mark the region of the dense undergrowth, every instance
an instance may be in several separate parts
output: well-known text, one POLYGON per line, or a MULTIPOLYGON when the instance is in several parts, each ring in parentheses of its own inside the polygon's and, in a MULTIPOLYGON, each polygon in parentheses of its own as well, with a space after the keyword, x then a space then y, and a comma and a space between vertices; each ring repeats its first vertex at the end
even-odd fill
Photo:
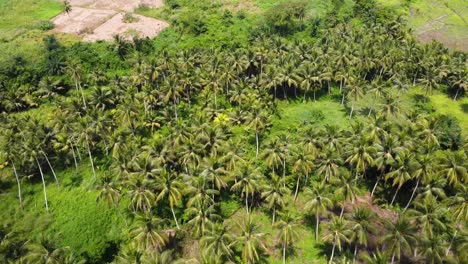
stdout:
POLYGON ((113 43, 64 43, 52 35, 45 36, 40 53, 31 58, 20 54, 6 58, 0 67, 1 154, 0 209, 0 260, 6 262, 57 263, 167 263, 195 261, 202 263, 274 263, 284 261, 295 263, 356 261, 370 263, 407 262, 434 263, 466 261, 466 180, 466 145, 462 129, 466 128, 466 53, 449 51, 438 43, 421 45, 409 34, 406 26, 390 8, 373 5, 373 1, 332 1, 319 5, 318 1, 293 2, 257 1, 258 10, 250 11, 222 1, 170 0, 162 10, 151 10, 143 6, 136 12, 170 21, 171 27, 154 40, 140 39, 130 42, 117 37, 113 43))

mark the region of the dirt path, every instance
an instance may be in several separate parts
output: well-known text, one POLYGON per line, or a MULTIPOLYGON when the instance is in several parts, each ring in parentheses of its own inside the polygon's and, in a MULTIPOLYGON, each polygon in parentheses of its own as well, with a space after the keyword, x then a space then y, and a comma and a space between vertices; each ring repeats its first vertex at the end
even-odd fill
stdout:
POLYGON ((52 20, 55 25, 54 31, 59 32, 83 35, 83 41, 87 41, 91 42, 101 40, 112 40, 114 35, 120 35, 128 39, 135 37, 152 37, 156 36, 163 30, 170 25, 164 21, 132 14, 132 22, 124 21, 124 14, 129 13, 142 4, 154 8, 159 8, 163 6, 162 0, 71 0, 72 10, 68 13, 63 13, 59 15, 52 20))

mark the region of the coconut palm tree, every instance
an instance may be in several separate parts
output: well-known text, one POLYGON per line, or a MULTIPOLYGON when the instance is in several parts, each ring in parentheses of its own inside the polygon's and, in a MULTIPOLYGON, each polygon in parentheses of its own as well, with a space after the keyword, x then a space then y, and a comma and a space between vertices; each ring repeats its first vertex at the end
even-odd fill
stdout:
POLYGON ((141 176, 136 175, 129 178, 125 183, 129 190, 129 194, 130 198, 129 208, 134 212, 141 211, 149 212, 154 203, 155 195, 152 190, 153 186, 152 182, 147 179, 142 178, 141 176))
POLYGON ((323 237, 324 241, 333 244, 331 255, 329 260, 329 264, 331 264, 335 253, 335 250, 338 246, 338 250, 341 251, 343 243, 349 243, 352 232, 347 222, 341 218, 333 217, 327 227, 328 231, 323 237))
POLYGON ((261 194, 262 199, 266 201, 268 209, 273 210, 272 215, 272 223, 275 223, 275 219, 277 210, 281 210, 285 205, 286 194, 289 194, 289 189, 284 186, 284 181, 285 180, 274 174, 267 184, 264 184, 263 190, 264 190, 261 194))
POLYGON ((25 263, 51 264, 60 264, 65 263, 66 258, 69 253, 69 248, 67 247, 61 248, 56 245, 53 240, 46 237, 42 237, 38 243, 29 243, 25 246, 28 250, 26 255, 23 259, 25 263))
POLYGON ((317 244, 318 242, 318 232, 320 224, 320 217, 321 217, 327 214, 329 209, 332 208, 333 204, 332 200, 328 196, 328 190, 327 190, 324 182, 319 183, 314 183, 311 188, 305 189, 305 194, 308 200, 305 206, 306 210, 316 217, 315 234, 315 238, 317 244))
POLYGON ((245 200, 246 212, 249 213, 249 197, 253 197, 256 192, 259 191, 260 185, 260 181, 261 175, 258 169, 254 168, 250 165, 246 164, 246 165, 241 166, 238 170, 234 172, 235 183, 231 187, 231 191, 235 191, 240 192, 245 200))
POLYGON ((108 207, 109 206, 114 206, 121 217, 125 223, 126 226, 128 226, 128 223, 126 219, 123 215, 119 208, 119 204, 121 196, 121 192, 120 191, 117 187, 114 181, 108 176, 102 178, 102 182, 100 184, 98 188, 99 193, 97 198, 96 200, 98 203, 102 201, 106 203, 108 207))
POLYGON ((143 214, 137 214, 135 221, 135 227, 130 230, 130 236, 135 242, 138 248, 143 251, 148 250, 161 250, 165 246, 168 241, 168 237, 164 232, 160 230, 165 221, 157 217, 150 213, 147 212, 143 214))
POLYGON ((359 194, 359 189, 356 184, 356 178, 352 177, 349 171, 343 168, 340 172, 338 179, 334 182, 338 187, 335 192, 339 197, 343 197, 343 203, 342 208, 340 214, 340 218, 342 218, 344 213, 345 205, 346 201, 351 201, 352 206, 353 205, 357 198, 358 192, 359 194))
POLYGON ((157 190, 158 194, 156 198, 156 202, 160 202, 166 199, 169 203, 174 220, 178 229, 180 229, 174 210, 174 207, 180 205, 182 201, 182 193, 184 189, 184 184, 178 179, 176 175, 170 172, 163 170, 160 174, 156 180, 154 188, 157 190))
POLYGON ((286 262, 286 252, 287 248, 291 246, 299 237, 298 227, 300 226, 300 218, 291 214, 291 213, 286 211, 279 214, 281 219, 272 226, 279 230, 277 235, 279 240, 282 245, 283 255, 283 264, 287 263, 286 262))
POLYGON ((256 158, 258 158, 259 152, 259 139, 260 133, 268 127, 268 115, 259 108, 257 107, 253 109, 252 110, 247 118, 249 127, 254 131, 256 140, 256 158))
POLYGON ((459 153, 451 153, 443 157, 442 163, 440 166, 440 172, 441 176, 447 178, 448 182, 452 187, 456 187, 462 183, 468 182, 468 177, 466 161, 467 161, 466 154, 461 152, 459 153))
POLYGON ((215 221, 220 219, 220 216, 216 214, 216 211, 213 205, 205 201, 205 202, 196 203, 195 207, 191 207, 186 210, 186 212, 190 219, 187 224, 192 231, 193 237, 200 237, 204 234, 206 230, 210 229, 213 225, 215 221))
POLYGON ((295 192, 294 197, 294 201, 295 199, 296 201, 299 188, 300 179, 303 174, 305 174, 306 178, 305 182, 307 183, 308 178, 314 167, 314 164, 315 156, 308 148, 300 147, 293 153, 293 160, 295 160, 294 164, 293 165, 292 171, 297 174, 297 179, 295 192))
POLYGON ((382 240, 386 246, 389 252, 392 256, 391 259, 391 263, 394 263, 396 257, 399 261, 403 252, 410 252, 417 240, 415 236, 416 228, 405 215, 400 215, 394 224, 389 220, 385 220, 385 225, 388 231, 388 233, 382 237, 382 240))
POLYGON ((207 254, 211 254, 219 257, 224 260, 231 261, 234 256, 234 246, 238 243, 235 239, 226 228, 225 225, 218 224, 214 224, 211 228, 206 231, 200 241, 202 248, 207 254))
POLYGON ((373 222, 375 218, 375 214, 367 208, 359 207, 354 210, 350 218, 350 223, 352 232, 352 236, 351 240, 354 244, 354 250, 353 263, 355 263, 358 252, 358 247, 359 245, 367 247, 368 243, 369 235, 375 232, 376 229, 373 222))
POLYGON ((242 224, 239 224, 239 228, 241 229, 241 234, 238 240, 241 244, 242 250, 242 257, 245 262, 249 264, 259 261, 260 257, 260 251, 266 249, 263 242, 264 235, 266 234, 259 232, 259 227, 252 220, 248 213, 242 224))

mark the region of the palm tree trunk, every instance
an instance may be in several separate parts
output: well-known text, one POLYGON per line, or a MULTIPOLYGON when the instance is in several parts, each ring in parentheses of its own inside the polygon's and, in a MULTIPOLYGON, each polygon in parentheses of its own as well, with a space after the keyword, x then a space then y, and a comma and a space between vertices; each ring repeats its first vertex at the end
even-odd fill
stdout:
POLYGON ((334 242, 332 249, 331 256, 329 262, 329 264, 331 264, 333 259, 336 246, 336 245, 334 242))
POLYGON ((314 102, 316 102, 316 91, 314 88, 313 92, 314 98, 314 102))
POLYGON ((453 242, 455 239, 457 235, 458 230, 455 230, 454 235, 451 240, 449 245, 446 251, 446 255, 447 257, 451 249, 453 242))
POLYGON ((340 218, 341 220, 344 213, 345 205, 345 201, 343 201, 343 203, 340 214, 340 218))
POLYGON ((286 243, 283 243, 283 264, 286 264, 286 243))
POLYGON ((275 222, 276 212, 276 206, 274 206, 273 209, 272 224, 276 223, 275 222))
POLYGON ((409 201, 408 202, 406 206, 403 211, 404 213, 407 210, 411 203, 413 199, 419 185, 420 179, 419 177, 416 184, 416 186, 415 186, 409 201))
POLYGON ((74 161, 75 167, 75 174, 77 174, 78 170, 78 166, 76 157, 73 145, 70 141, 70 146, 71 148, 74 161))
POLYGON ((296 201, 299 187, 300 177, 299 175, 297 178, 295 193, 294 197, 294 201, 296 201))
POLYGON ((382 173, 378 178, 372 190, 371 194, 371 198, 372 200, 375 191, 378 185, 378 184, 380 181, 382 177, 382 173))
POLYGON ((87 107, 85 99, 83 90, 80 83, 79 82, 78 80, 78 86, 81 93, 82 101, 83 101, 84 109, 88 108, 87 107))
POLYGON ((374 107, 376 98, 374 96, 373 102, 372 100, 372 104, 369 110, 368 117, 371 115, 373 108, 374 107))
POLYGON ((316 243, 318 243, 318 239, 319 227, 320 221, 319 214, 317 214, 316 217, 316 222, 315 235, 315 239, 316 243))
POLYGON ((344 92, 342 96, 341 105, 345 104, 344 103, 345 96, 344 92))
POLYGON ((47 199, 46 189, 46 185, 45 182, 44 177, 41 166, 40 165, 38 159, 37 161, 37 157, 35 157, 36 162, 38 166, 40 172, 43 185, 44 201, 45 199, 46 212, 49 213, 49 209, 47 199))
POLYGON ((395 253, 392 254, 391 263, 393 264, 394 262, 395 257, 395 253))
POLYGON ((16 168, 13 161, 11 161, 13 169, 16 179, 18 187, 18 196, 21 209, 23 209, 23 204, 22 200, 21 187, 19 178, 17 172, 16 168))
POLYGON ((257 131, 256 133, 256 158, 258 158, 259 152, 259 135, 257 131))
POLYGON ((351 109, 349 119, 353 118, 352 117, 352 116, 354 109, 355 101, 353 100, 351 109))
POLYGON ((460 86, 457 90, 455 95, 453 99, 455 102, 457 99, 457 97, 459 93, 460 89, 460 86))
POLYGON ((53 174, 55 180, 58 186, 60 187, 60 184, 57 177, 55 172, 48 158, 45 153, 41 150, 42 153, 46 160, 46 161, 48 164, 53 174))
POLYGON ((357 244, 355 244, 354 253, 353 260, 353 264, 356 262, 357 252, 357 244))
POLYGON ((180 229, 176 216, 172 205, 171 207, 171 211, 173 215, 173 217, 175 221, 177 228, 178 229, 180 229))
POLYGON ((246 193, 245 203, 247 216, 249 214, 248 199, 248 195, 246 193))
POLYGON ((94 164, 92 156, 90 149, 90 147, 87 136, 86 134, 86 138, 85 138, 87 146, 88 153, 92 169, 95 182, 96 181, 97 181, 96 173, 95 171, 94 164))
POLYGON ((392 199, 390 206, 392 206, 398 193, 400 189, 400 187, 398 187, 392 199))

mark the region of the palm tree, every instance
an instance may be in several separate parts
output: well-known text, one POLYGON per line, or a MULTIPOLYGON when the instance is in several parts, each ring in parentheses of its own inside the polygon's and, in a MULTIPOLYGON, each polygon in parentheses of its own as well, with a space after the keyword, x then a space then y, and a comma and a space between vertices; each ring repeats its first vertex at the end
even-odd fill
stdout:
MULTIPOLYGON (((73 78, 76 90, 80 92, 81 94, 82 99, 83 103, 83 107, 86 109, 87 106, 82 86, 81 85, 82 69, 80 63, 77 61, 72 61, 74 60, 67 62, 66 70, 69 75, 73 78)), ((68 8, 70 6, 68 2, 69 1, 65 1, 65 3, 68 3, 68 8)), ((67 5, 67 4, 64 4, 66 9, 67 5)), ((67 13, 71 11, 71 9, 69 9, 67 13)))
POLYGON ((272 217, 272 223, 275 223, 276 210, 281 210, 285 205, 285 196, 289 193, 289 189, 284 186, 284 181, 285 180, 274 174, 267 184, 265 184, 263 188, 264 190, 261 195, 262 199, 266 201, 268 209, 273 210, 272 217))
POLYGON ((405 215, 400 215, 395 224, 388 220, 385 221, 385 223, 388 233, 382 237, 383 241, 391 254, 392 254, 391 263, 394 263, 395 257, 400 260, 402 252, 409 252, 414 244, 415 245, 417 240, 415 236, 416 227, 413 225, 405 215))
POLYGON ((178 229, 180 229, 174 210, 174 207, 179 205, 182 201, 182 192, 185 185, 177 179, 176 175, 165 170, 163 170, 156 180, 155 188, 159 193, 156 198, 157 202, 167 198, 168 200, 174 220, 178 229))
POLYGON ((69 248, 67 247, 61 248, 54 244, 52 240, 43 236, 38 243, 31 243, 26 245, 28 252, 24 259, 25 263, 50 264, 61 264, 65 262, 66 257, 69 253, 69 248))
POLYGON ((349 84, 347 88, 348 89, 347 96, 348 98, 352 98, 352 104, 349 118, 351 119, 352 115, 354 111, 355 103, 356 103, 358 99, 362 98, 364 96, 364 92, 362 88, 360 83, 351 83, 353 84, 349 84))
POLYGON ((366 140, 362 139, 361 139, 353 149, 350 154, 346 161, 350 164, 355 165, 356 173, 356 177, 357 179, 358 172, 361 171, 365 174, 365 172, 368 167, 373 165, 374 161, 373 156, 376 152, 376 149, 372 146, 368 145, 366 140))
POLYGON ((201 239, 200 243, 203 249, 207 254, 211 254, 219 257, 228 261, 232 261, 234 254, 234 247, 237 242, 234 238, 228 231, 224 225, 216 224, 211 228, 207 230, 201 239))
POLYGON ((320 217, 327 214, 328 210, 333 207, 333 203, 328 196, 328 193, 324 182, 320 183, 314 183, 310 189, 309 188, 305 190, 305 194, 308 199, 305 208, 308 211, 313 215, 315 215, 316 219, 315 239, 318 244, 318 234, 320 223, 320 217))
POLYGON ((258 191, 260 186, 259 180, 261 176, 258 169, 254 168, 247 164, 242 166, 235 172, 234 171, 235 183, 231 186, 231 191, 239 191, 245 200, 246 212, 249 213, 249 203, 248 205, 249 196, 251 197, 258 191))
POLYGON ((148 212, 150 211, 155 199, 155 195, 152 191, 152 182, 139 176, 134 176, 129 179, 126 183, 129 189, 130 201, 129 206, 134 213, 140 210, 148 212))
POLYGON ((447 155, 443 158, 440 171, 441 175, 447 178, 448 182, 452 187, 456 187, 462 183, 468 182, 468 176, 466 162, 468 160, 463 152, 458 153, 451 153, 447 155))
POLYGON ((441 233, 445 231, 447 227, 445 223, 446 221, 447 209, 440 206, 435 197, 427 197, 427 198, 415 202, 415 209, 408 210, 408 214, 411 218, 426 234, 431 235, 435 233, 441 233))
POLYGON ((69 14, 72 10, 72 7, 69 1, 68 0, 64 0, 63 3, 63 11, 69 15, 69 14))
POLYGON ((167 235, 164 232, 160 231, 160 227, 164 222, 164 220, 157 217, 150 213, 145 213, 143 214, 137 214, 135 222, 135 227, 130 230, 130 236, 136 243, 137 247, 141 250, 161 250, 163 246, 165 246, 168 241, 167 235))
POLYGON ((331 264, 334 256, 336 247, 338 247, 338 250, 341 251, 343 243, 349 243, 352 232, 349 227, 347 223, 342 218, 333 217, 328 226, 328 233, 324 234, 323 240, 329 243, 333 244, 332 250, 329 262, 331 264))
POLYGON ((422 252, 421 252, 425 259, 426 263, 434 264, 439 263, 444 263, 445 257, 445 252, 447 248, 447 241, 443 237, 433 234, 429 234, 420 239, 422 252))
POLYGON ((121 196, 120 190, 116 186, 114 181, 108 176, 102 179, 102 182, 98 188, 99 192, 98 196, 96 200, 99 204, 100 201, 104 201, 107 205, 108 206, 114 206, 121 217, 124 221, 126 226, 128 226, 127 220, 125 218, 119 208, 119 204, 121 196))
POLYGON ((291 214, 290 212, 285 212, 280 214, 280 220, 272 226, 278 230, 278 238, 282 245, 283 253, 283 264, 287 263, 286 262, 286 253, 287 247, 291 246, 299 237, 298 227, 300 226, 300 218, 291 214))
POLYGON ((388 264, 388 260, 389 258, 386 253, 383 253, 378 249, 373 252, 372 251, 372 256, 368 255, 367 251, 364 255, 363 259, 366 264, 388 264))
POLYGON ((417 161, 416 167, 413 174, 413 178, 416 179, 416 183, 409 201, 408 202, 403 211, 406 211, 411 203, 417 190, 419 186, 420 180, 424 183, 428 182, 432 177, 432 175, 434 172, 433 168, 433 164, 434 160, 431 155, 427 154, 422 156, 417 155, 416 157, 417 161))
POLYGON ((375 232, 375 228, 373 222, 375 215, 373 212, 366 208, 359 207, 355 209, 350 219, 351 223, 351 229, 353 234, 351 239, 355 245, 354 252, 353 262, 354 264, 358 253, 357 251, 359 244, 367 248, 369 235, 375 232))
POLYGON ((339 186, 336 190, 336 194, 344 199, 340 215, 340 220, 342 217, 344 212, 345 206, 346 201, 350 200, 353 205, 354 205, 354 203, 357 198, 358 192, 359 194, 359 189, 356 184, 356 179, 352 177, 349 171, 345 169, 342 169, 339 178, 336 182, 337 186, 339 186))
POLYGON ((200 237, 204 234, 206 230, 210 229, 213 225, 215 220, 220 219, 220 216, 216 214, 214 206, 205 201, 206 202, 196 203, 195 207, 191 207, 186 210, 188 216, 191 218, 188 222, 188 226, 192 229, 193 236, 200 237))
POLYGON ((248 213, 247 216, 244 220, 242 225, 239 224, 239 228, 241 229, 241 235, 238 239, 242 245, 242 256, 243 260, 249 264, 254 263, 259 260, 260 256, 259 255, 259 250, 265 249, 263 242, 264 233, 259 232, 259 227, 252 220, 248 213))
POLYGON ((318 168, 316 172, 318 176, 323 176, 324 180, 328 182, 331 179, 338 175, 339 171, 339 165, 340 167, 342 161, 340 157, 336 151, 333 151, 329 149, 326 149, 326 150, 322 152, 320 157, 319 158, 318 168))
POLYGON ((267 128, 268 124, 268 116, 259 108, 254 108, 250 113, 250 114, 247 118, 249 127, 255 132, 256 144, 256 158, 258 158, 259 152, 259 138, 261 131, 267 128))
POLYGON ((306 184, 308 179, 309 175, 312 171, 314 166, 315 155, 308 149, 303 147, 299 147, 297 151, 294 152, 293 158, 295 161, 292 168, 293 172, 297 174, 297 180, 295 192, 294 197, 294 201, 295 199, 296 201, 299 188, 299 184, 300 180, 302 174, 305 174, 306 178, 306 184))
POLYGON ((390 204, 392 206, 400 189, 406 182, 412 178, 412 173, 414 165, 413 155, 409 154, 405 152, 401 152, 403 153, 398 154, 395 160, 394 170, 386 174, 384 178, 393 180, 393 186, 397 186, 397 188, 390 204))

